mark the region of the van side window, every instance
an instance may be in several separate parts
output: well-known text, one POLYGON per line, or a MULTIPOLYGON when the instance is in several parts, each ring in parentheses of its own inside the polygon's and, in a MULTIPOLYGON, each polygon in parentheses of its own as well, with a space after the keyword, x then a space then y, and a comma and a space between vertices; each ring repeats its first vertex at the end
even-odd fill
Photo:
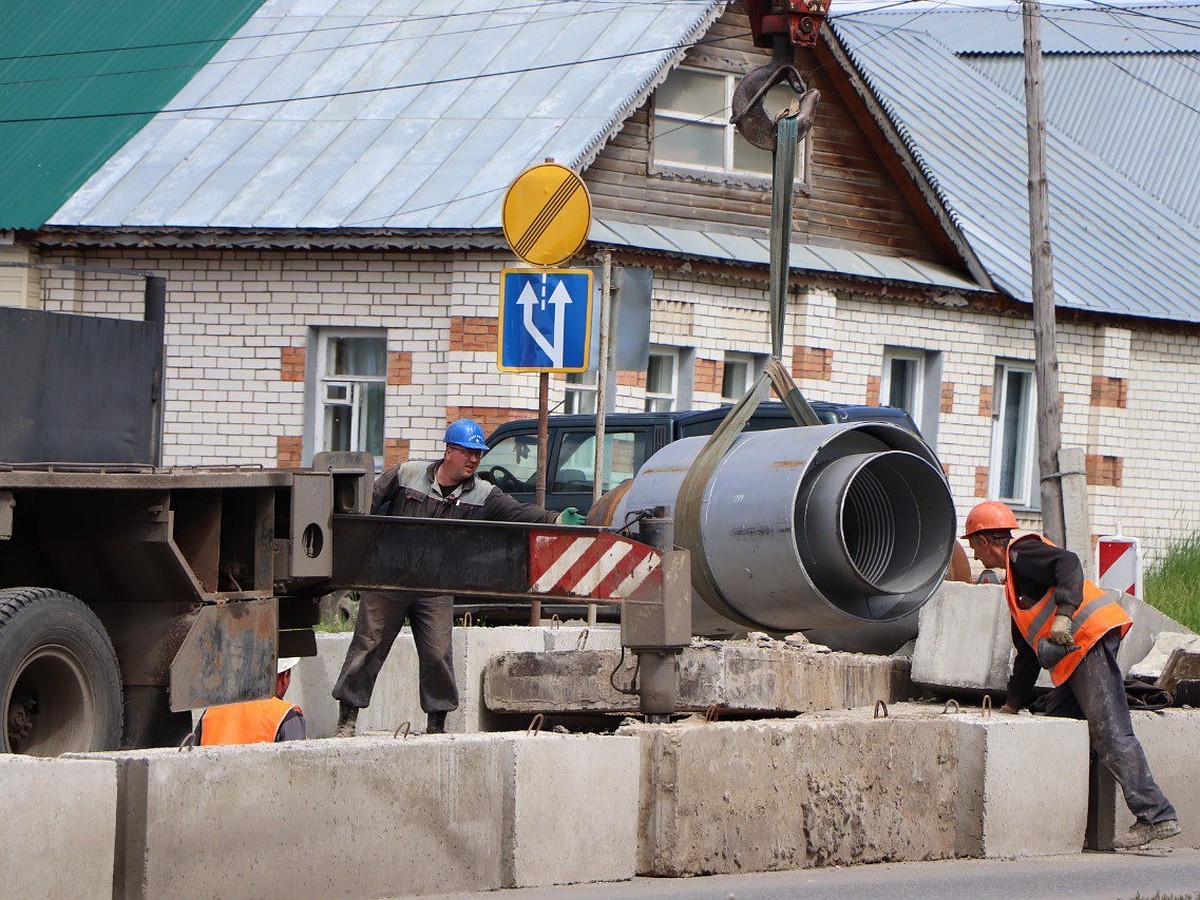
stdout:
POLYGON ((479 466, 480 475, 507 493, 534 492, 536 484, 537 435, 528 435, 517 435, 501 440, 485 455, 479 466))
MULTIPOLYGON (((558 465, 551 480, 553 492, 592 492, 595 446, 595 433, 581 431, 564 433, 558 456, 558 465)), ((647 432, 616 432, 605 433, 603 462, 604 468, 603 491, 608 491, 635 475, 648 456, 647 432)))

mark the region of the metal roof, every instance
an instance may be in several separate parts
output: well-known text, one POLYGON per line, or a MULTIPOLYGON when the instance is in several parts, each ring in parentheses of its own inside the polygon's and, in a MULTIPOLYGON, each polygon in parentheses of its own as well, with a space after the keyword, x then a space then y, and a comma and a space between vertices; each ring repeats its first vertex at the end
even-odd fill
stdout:
MULTIPOLYGON (((893 14, 857 15, 833 20, 833 28, 935 189, 939 192, 989 274, 1001 288, 1019 299, 1031 301, 1024 100, 1001 88, 920 28, 935 12, 915 18, 911 12, 902 19, 893 14)), ((1056 300, 1058 306, 1162 319, 1200 321, 1200 236, 1190 224, 1052 124, 1047 137, 1056 300)))
POLYGON ((10 0, 4 4, 0 43, 0 148, 0 229, 40 228, 71 194, 166 103, 245 21, 263 0, 159 0, 151 5, 137 0, 54 0, 10 0))
MULTIPOLYGON (((594 221, 590 236, 591 241, 658 251, 767 265, 770 257, 768 239, 726 234, 713 231, 699 232, 678 228, 633 223, 605 218, 594 221)), ((924 285, 957 291, 981 291, 980 285, 941 265, 913 259, 795 243, 790 246, 789 260, 791 269, 924 285)))
POLYGON ((495 228, 505 189, 523 169, 548 157, 576 168, 584 167, 724 8, 725 2, 619 3, 585 0, 268 0, 184 89, 49 219, 53 225, 272 228, 495 228))

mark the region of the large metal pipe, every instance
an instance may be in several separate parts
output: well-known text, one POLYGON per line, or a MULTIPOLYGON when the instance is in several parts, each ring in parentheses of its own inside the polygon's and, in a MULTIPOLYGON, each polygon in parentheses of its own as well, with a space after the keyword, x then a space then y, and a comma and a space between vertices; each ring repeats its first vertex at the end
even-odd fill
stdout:
MULTIPOLYGON (((694 582, 693 615, 696 634, 727 634, 745 630, 748 623, 767 631, 790 632, 818 629, 825 635, 845 634, 848 649, 867 649, 872 643, 864 631, 877 624, 887 643, 897 646, 915 631, 915 613, 936 589, 949 562, 956 524, 952 498, 936 456, 919 437, 897 426, 881 423, 852 423, 752 432, 741 435, 717 465, 702 492, 699 545, 686 548, 704 556, 717 596, 705 596, 706 586, 694 582), (727 609, 746 621, 739 625, 718 611, 727 609)), ((646 462, 617 508, 612 522, 622 524, 630 512, 661 506, 674 510, 684 478, 708 438, 700 437, 671 442, 646 462)))

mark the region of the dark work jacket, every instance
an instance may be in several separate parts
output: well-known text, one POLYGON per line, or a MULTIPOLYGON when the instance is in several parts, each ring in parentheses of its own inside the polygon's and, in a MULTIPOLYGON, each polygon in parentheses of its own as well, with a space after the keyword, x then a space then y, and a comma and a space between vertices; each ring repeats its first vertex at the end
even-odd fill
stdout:
POLYGON ((436 482, 436 471, 441 462, 409 461, 383 472, 374 483, 371 514, 406 517, 474 519, 552 524, 557 521, 558 513, 535 505, 517 501, 493 485, 474 476, 455 488, 444 491, 436 482))
MULTIPOLYGON (((1055 590, 1056 614, 1073 615, 1082 599, 1084 576, 1078 556, 1072 552, 1046 543, 1030 535, 1013 541, 1008 548, 1011 570, 1020 606, 1026 609, 1038 602, 1052 586, 1055 590)), ((1028 705, 1041 669, 1034 650, 1012 621, 1011 632, 1016 652, 1012 674, 1008 682, 1006 703, 1020 710, 1028 705)))

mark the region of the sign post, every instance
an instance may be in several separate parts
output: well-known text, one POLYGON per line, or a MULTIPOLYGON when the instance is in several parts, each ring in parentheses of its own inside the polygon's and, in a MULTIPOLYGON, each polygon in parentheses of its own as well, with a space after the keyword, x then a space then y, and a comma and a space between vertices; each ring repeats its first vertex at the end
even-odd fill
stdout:
MULTIPOLYGON (((535 502, 544 507, 548 448, 549 372, 585 372, 590 366, 592 276, 589 270, 557 269, 584 246, 591 226, 591 205, 589 193, 578 173, 549 159, 522 172, 509 188, 502 205, 502 224, 506 241, 515 254, 533 269, 505 269, 501 274, 499 364, 500 371, 539 372, 538 447, 535 502)), ((532 602, 531 624, 539 624, 540 602, 532 602)))

